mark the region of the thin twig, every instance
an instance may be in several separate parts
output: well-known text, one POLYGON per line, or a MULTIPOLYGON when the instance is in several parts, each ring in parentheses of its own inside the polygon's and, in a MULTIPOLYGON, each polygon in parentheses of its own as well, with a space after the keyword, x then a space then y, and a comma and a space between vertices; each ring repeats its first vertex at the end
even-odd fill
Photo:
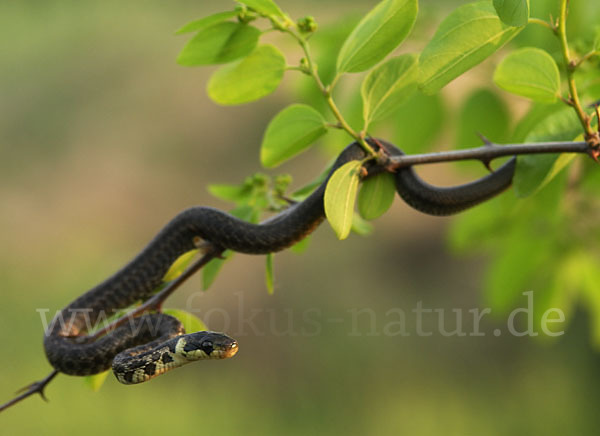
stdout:
POLYGON ((396 156, 390 157, 387 169, 392 171, 396 169, 414 165, 436 163, 463 160, 478 160, 484 162, 492 160, 498 157, 526 154, 573 153, 584 153, 592 156, 593 150, 585 140, 580 142, 548 142, 521 144, 508 144, 504 145, 492 144, 487 144, 478 148, 421 154, 396 156))
POLYGON ((600 51, 597 50, 593 50, 584 55, 578 60, 576 61, 575 66, 577 68, 583 63, 587 61, 595 56, 600 56, 600 51))
POLYGON ((566 68, 567 82, 569 89, 569 98, 571 105, 575 110, 585 132, 585 138, 589 139, 593 137, 594 133, 591 128, 590 119, 583 109, 581 104, 574 76, 574 73, 578 65, 571 57, 567 39, 566 24, 569 4, 569 0, 561 0, 560 7, 560 13, 557 30, 557 35, 559 39, 562 53, 566 68))
POLYGON ((17 403, 26 398, 32 395, 38 393, 47 402, 44 392, 45 387, 49 384, 58 373, 58 370, 53 370, 50 374, 43 379, 39 381, 34 382, 20 390, 17 392, 24 392, 13 399, 1 405, 0 406, 0 412, 1 412, 17 403))
POLYGON ((304 53, 307 64, 305 72, 313 78, 322 94, 330 110, 338 121, 338 125, 357 141, 362 148, 372 157, 376 157, 376 153, 360 134, 356 132, 345 119, 334 100, 332 95, 333 87, 339 76, 339 74, 335 77, 331 85, 327 86, 323 83, 317 71, 316 65, 311 54, 309 43, 306 38, 289 28, 281 28, 282 31, 292 36, 300 45, 304 53))
POLYGON ((556 29, 552 23, 544 21, 544 20, 536 18, 529 18, 527 23, 533 24, 531 23, 536 24, 543 26, 547 28, 553 32, 556 32, 556 29))

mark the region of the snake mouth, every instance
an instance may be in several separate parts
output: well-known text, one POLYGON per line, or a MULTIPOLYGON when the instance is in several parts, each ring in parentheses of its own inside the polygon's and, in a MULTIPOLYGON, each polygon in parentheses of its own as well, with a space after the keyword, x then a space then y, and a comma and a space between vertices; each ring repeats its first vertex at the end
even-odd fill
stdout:
POLYGON ((233 340, 230 343, 222 345, 220 349, 216 349, 211 353, 211 357, 218 359, 224 359, 232 357, 237 353, 239 348, 237 341, 233 340))

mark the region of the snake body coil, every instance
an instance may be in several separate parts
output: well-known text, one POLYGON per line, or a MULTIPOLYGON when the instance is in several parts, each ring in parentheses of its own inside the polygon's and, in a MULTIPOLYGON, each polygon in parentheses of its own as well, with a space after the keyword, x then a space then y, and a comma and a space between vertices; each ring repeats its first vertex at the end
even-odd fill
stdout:
MULTIPOLYGON (((326 185, 333 172, 347 162, 367 158, 365 151, 354 142, 340 153, 325 181, 307 198, 261 224, 248 223, 219 210, 207 207, 192 207, 176 215, 135 258, 119 271, 78 298, 58 313, 46 331, 44 345, 47 357, 52 366, 60 372, 73 375, 89 375, 108 369, 111 365, 118 380, 124 384, 139 383, 190 361, 204 359, 219 359, 233 356, 237 351, 237 342, 222 333, 208 332, 185 334, 182 326, 175 318, 162 314, 150 314, 135 319, 91 343, 78 343, 77 339, 105 317, 140 300, 147 299, 157 287, 173 262, 182 254, 195 248, 198 237, 220 248, 250 254, 264 254, 279 251, 298 241, 314 230, 325 217, 323 199, 326 185)), ((435 215, 449 215, 473 206, 499 193, 511 184, 515 163, 514 158, 498 170, 483 178, 469 184, 448 188, 435 187, 421 180, 410 167, 398 169, 395 176, 397 192, 410 206, 423 212, 435 215)), ((384 141, 379 141, 390 155, 403 154, 396 147, 384 141)), ((368 170, 374 173, 382 170, 374 163, 368 170)))

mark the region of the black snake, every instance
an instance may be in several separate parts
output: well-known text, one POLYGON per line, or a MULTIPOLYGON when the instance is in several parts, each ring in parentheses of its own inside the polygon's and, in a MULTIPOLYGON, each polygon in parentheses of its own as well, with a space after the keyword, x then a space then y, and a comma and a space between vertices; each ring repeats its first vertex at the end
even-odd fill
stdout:
MULTIPOLYGON (((156 313, 136 318, 91 343, 79 343, 77 339, 101 318, 141 300, 146 300, 159 285, 172 263, 182 254, 196 248, 200 239, 220 248, 250 254, 264 254, 279 251, 300 240, 316 228, 325 217, 323 200, 326 185, 334 171, 349 161, 366 159, 367 154, 356 142, 345 148, 339 155, 326 178, 310 196, 260 224, 251 224, 219 210, 208 207, 192 207, 176 215, 135 258, 119 271, 75 300, 56 315, 45 335, 44 346, 48 360, 57 371, 73 375, 88 375, 104 371, 112 365, 113 371, 120 382, 127 384, 142 382, 193 360, 228 358, 237 352, 237 342, 222 333, 202 332, 186 334, 179 321, 168 315, 156 313)), ((397 169, 395 180, 397 192, 412 207, 426 213, 436 215, 451 215, 489 199, 511 185, 515 167, 514 157, 497 170, 469 184, 445 188, 432 186, 420 179, 411 167, 397 169)), ((378 151, 380 143, 388 155, 400 155, 401 151, 387 142, 370 140, 371 145, 378 151)), ((366 169, 369 175, 384 171, 377 162, 367 162, 366 169)))

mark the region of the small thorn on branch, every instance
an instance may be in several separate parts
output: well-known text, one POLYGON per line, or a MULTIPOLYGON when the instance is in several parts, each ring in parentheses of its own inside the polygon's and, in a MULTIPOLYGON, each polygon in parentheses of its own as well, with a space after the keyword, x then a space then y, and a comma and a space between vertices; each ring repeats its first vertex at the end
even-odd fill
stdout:
POLYGON ((285 202, 290 206, 292 206, 298 203, 298 201, 292 198, 285 195, 278 195, 278 198, 285 202))
POLYGON ((561 95, 560 97, 561 101, 562 101, 569 106, 573 107, 574 103, 571 97, 566 98, 561 95))
POLYGON ((491 159, 481 159, 482 164, 483 164, 488 171, 492 172, 494 171, 492 167, 491 166, 491 159))
MULTIPOLYGON (((494 143, 482 133, 480 132, 476 132, 477 136, 481 139, 484 145, 484 147, 490 147, 494 145, 494 143)), ((481 161, 488 171, 493 172, 493 170, 491 166, 491 161, 492 159, 484 157, 483 157, 479 160, 481 161)))
POLYGON ((53 370, 48 376, 43 379, 39 381, 34 382, 27 386, 17 391, 18 396, 11 400, 1 405, 0 406, 0 412, 5 410, 10 407, 22 400, 28 397, 37 393, 41 396, 43 400, 47 402, 48 400, 44 392, 45 387, 51 382, 58 373, 58 370, 53 370))
POLYGON ((490 140, 484 135, 480 132, 476 132, 477 135, 482 141, 486 146, 490 146, 494 145, 492 141, 490 140))

